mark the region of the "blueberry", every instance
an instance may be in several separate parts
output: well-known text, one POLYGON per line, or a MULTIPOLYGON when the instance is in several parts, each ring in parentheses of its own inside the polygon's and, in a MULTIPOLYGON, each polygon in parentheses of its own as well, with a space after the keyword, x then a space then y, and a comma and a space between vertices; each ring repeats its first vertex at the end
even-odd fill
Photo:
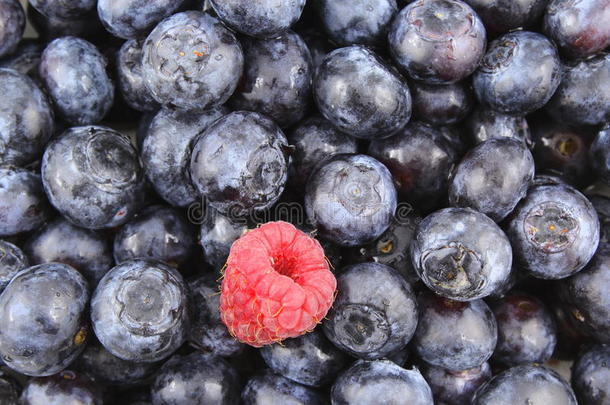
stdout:
POLYGON ((255 111, 268 116, 282 127, 288 127, 303 118, 309 106, 312 76, 312 66, 311 55, 305 42, 295 32, 288 31, 281 36, 273 39, 262 40, 244 37, 241 42, 244 50, 245 69, 239 86, 233 96, 231 104, 235 110, 242 110, 255 111))
POLYGON ((421 370, 422 374, 430 386, 436 401, 441 404, 448 405, 460 405, 469 403, 475 391, 484 383, 491 378, 492 372, 488 362, 486 362, 481 365, 468 370, 454 371, 426 364, 421 364, 421 370))
POLYGON ((473 107, 474 103, 474 99, 471 88, 464 82, 460 82, 444 85, 432 85, 420 82, 412 81, 410 84, 411 92, 413 99, 413 118, 424 121, 429 124, 438 126, 458 123, 465 118, 473 107))
POLYGON ((597 252, 587 267, 580 272, 560 282, 559 291, 562 306, 567 310, 568 319, 577 329, 603 343, 610 343, 610 297, 603 292, 610 288, 610 245, 604 244, 599 247, 597 252))
POLYGON ((496 35, 503 34, 511 30, 518 28, 529 28, 534 26, 542 16, 545 11, 548 0, 525 0, 516 2, 511 0, 494 0, 490 1, 484 0, 465 0, 477 13, 483 21, 486 29, 490 35, 496 35))
POLYGON ((238 375, 231 365, 222 358, 207 354, 194 353, 187 356, 176 355, 163 365, 151 388, 153 405, 205 404, 216 405, 228 405, 238 403, 239 389, 238 375))
POLYGON ((206 262, 211 265, 214 269, 220 271, 226 262, 229 255, 232 244, 249 229, 246 221, 239 220, 222 214, 210 207, 209 206, 202 224, 201 223, 199 242, 203 249, 206 262))
POLYGON ((195 11, 177 13, 159 23, 146 39, 143 46, 142 72, 147 86, 155 100, 164 105, 172 105, 183 109, 202 110, 218 106, 227 101, 236 88, 243 69, 244 58, 240 44, 232 33, 223 26, 221 22, 208 14, 195 11))
POLYGON ((129 40, 122 45, 117 55, 116 59, 119 88, 124 99, 131 108, 141 111, 152 112, 159 110, 159 106, 145 85, 142 69, 142 41, 133 40, 129 40))
POLYGON ((531 121, 532 136, 535 146, 533 152, 538 170, 544 170, 559 176, 568 182, 575 184, 588 184, 591 180, 591 164, 595 162, 590 158, 589 153, 591 142, 594 136, 593 132, 586 128, 570 126, 552 120, 543 115, 531 121))
POLYGON ((423 292, 418 296, 419 322, 413 340, 413 347, 418 356, 426 362, 432 365, 454 371, 465 370, 480 366, 490 358, 496 345, 497 337, 497 324, 492 312, 483 300, 475 300, 468 302, 455 301, 438 296, 430 292, 423 292))
POLYGON ((462 160, 453 173, 449 188, 449 201, 451 205, 461 207, 470 207, 483 213, 498 222, 504 219, 515 207, 520 200, 525 197, 528 188, 534 177, 534 159, 530 151, 523 142, 513 139, 491 139, 480 144, 470 151, 462 160))
POLYGON ((566 55, 572 57, 586 57, 597 53, 610 46, 610 27, 607 23, 610 16, 607 0, 586 0, 582 1, 566 0, 551 0, 548 5, 544 19, 544 30, 550 38, 554 40, 566 55))
POLYGON ((603 124, 610 121, 610 53, 605 53, 590 59, 582 61, 573 62, 565 66, 563 78, 557 90, 544 109, 551 114, 558 121, 574 125, 594 125, 603 124))
POLYGON ((597 176, 607 184, 610 184, 610 127, 608 127, 598 132, 590 147, 589 154, 591 162, 597 176))
POLYGON ((348 364, 348 357, 329 342, 321 331, 316 330, 296 338, 286 340, 279 344, 274 344, 262 347, 260 352, 267 365, 275 372, 291 380, 304 385, 318 387, 333 381, 338 373, 348 364))
POLYGON ((572 386, 580 403, 591 405, 604 405, 610 397, 610 346, 606 345, 597 345, 587 349, 587 350, 579 355, 572 367, 572 386))
POLYGON ((491 109, 478 106, 472 113, 465 122, 469 137, 475 146, 489 139, 498 138, 512 138, 520 140, 531 148, 533 143, 528 122, 525 117, 519 116, 514 116, 497 112, 491 109))
POLYGON ((610 243, 610 198, 605 197, 600 195, 594 195, 588 197, 590 201, 594 207, 598 215, 600 222, 600 243, 610 243))
POLYGON ((329 340, 342 350, 356 357, 370 360, 380 358, 404 348, 411 339, 417 325, 417 305, 415 296, 409 284, 393 268, 377 263, 362 263, 347 267, 337 276, 337 288, 339 292, 332 307, 323 323, 324 331, 329 340))
POLYGON ((19 399, 21 388, 19 384, 15 379, 1 371, 0 372, 0 404, 5 405, 11 405, 19 403, 19 399))
POLYGON ((516 208, 508 224, 507 233, 511 241, 516 260, 527 272, 535 277, 545 279, 559 279, 567 277, 581 270, 593 256, 598 245, 600 232, 599 220, 591 203, 578 191, 567 185, 543 185, 532 187, 525 198, 516 208))
POLYGON ((28 0, 30 5, 36 9, 42 14, 51 18, 61 18, 65 19, 81 17, 91 11, 95 9, 96 0, 72 0, 68 1, 62 0, 28 0))
POLYGON ((54 262, 67 264, 79 271, 88 280, 90 287, 95 287, 103 276, 113 265, 112 253, 109 242, 102 234, 74 226, 63 218, 59 218, 40 229, 35 231, 25 244, 24 249, 32 264, 40 264, 54 262))
POLYGON ((49 205, 44 193, 40 177, 39 175, 28 170, 9 166, 0 167, 0 237, 5 236, 9 236, 31 231, 41 226, 49 219, 51 212, 49 205))
POLYGON ((256 0, 255 4, 247 0, 210 0, 211 6, 222 21, 235 30, 244 34, 260 38, 272 38, 280 35, 299 19, 305 5, 306 0, 290 0, 279 2, 272 0, 256 0))
POLYGON ((113 355, 97 342, 90 342, 75 364, 77 368, 81 370, 85 373, 92 376, 95 380, 108 385, 129 386, 139 384, 145 381, 154 374, 159 367, 159 363, 139 363, 131 361, 127 361, 113 355))
POLYGON ((326 36, 315 27, 307 29, 304 29, 297 31, 300 36, 309 48, 312 60, 312 68, 315 70, 322 62, 327 53, 336 48, 329 41, 326 36))
POLYGON ((115 236, 113 248, 115 262, 119 263, 136 258, 159 260, 174 267, 179 267, 190 257, 195 244, 194 230, 180 212, 172 208, 164 206, 151 206, 129 222, 125 224, 115 236))
POLYGON ((382 404, 395 405, 403 403, 408 403, 414 405, 430 405, 434 403, 430 387, 417 369, 406 370, 387 360, 366 361, 361 359, 340 375, 333 385, 331 391, 331 400, 333 405, 351 405, 382 404))
POLYGON ((8 367, 22 374, 33 376, 47 376, 57 373, 74 361, 84 348, 88 330, 85 311, 89 298, 88 285, 82 275, 68 265, 50 263, 31 267, 23 270, 16 275, 5 289, 0 298, 0 355, 8 367))
POLYGON ((23 39, 18 45, 13 53, 8 55, 3 58, 0 57, 0 68, 15 70, 20 73, 35 78, 38 71, 38 67, 44 47, 42 43, 35 39, 23 39))
POLYGON ((0 240, 0 293, 2 292, 14 276, 20 271, 28 267, 29 263, 28 259, 21 249, 15 245, 4 240, 0 240))
POLYGON ((44 153, 41 168, 44 187, 50 201, 64 217, 79 226, 92 229, 115 227, 125 223, 138 211, 143 195, 144 180, 137 153, 126 136, 108 128, 95 126, 73 127, 49 144, 44 153))
POLYGON ((170 204, 179 207, 185 207, 197 201, 197 192, 188 174, 192 147, 197 137, 212 123, 229 111, 223 107, 198 113, 163 108, 156 114, 148 126, 142 143, 141 154, 142 163, 147 177, 158 194, 170 204))
POLYGON ((65 18, 61 17, 50 17, 43 14, 30 5, 27 9, 27 16, 29 21, 38 33, 40 37, 45 43, 61 37, 70 36, 78 37, 98 43, 102 43, 107 41, 109 36, 103 27, 96 12, 88 13, 82 16, 65 18))
POLYGON ((0 0, 0 20, 4 22, 0 28, 0 58, 4 56, 9 55, 17 49, 18 44, 22 37, 25 29, 25 14, 23 8, 18 0, 0 0))
POLYGON ((297 405, 322 405, 328 403, 318 392, 311 388, 301 385, 283 377, 267 371, 266 373, 257 375, 249 379, 242 393, 241 397, 243 405, 282 405, 286 404, 297 405))
POLYGON ((187 2, 187 0, 123 0, 119 3, 113 0, 97 0, 97 7, 98 14, 104 26, 109 32, 118 37, 126 39, 130 39, 143 38, 162 20, 170 16, 183 7, 187 2))
POLYGON ((407 124, 411 115, 411 96, 406 82, 391 68, 370 50, 361 46, 352 46, 335 50, 327 55, 316 71, 313 85, 314 95, 320 112, 334 125, 347 134, 358 138, 371 139, 388 137, 397 132, 407 124))
POLYGON ((451 141, 447 139, 441 130, 413 120, 404 129, 394 136, 386 139, 371 142, 368 150, 368 154, 378 159, 389 168, 392 174, 401 200, 405 200, 419 208, 428 211, 435 208, 443 202, 446 198, 448 179, 451 169, 458 161, 458 152, 451 141))
POLYGON ((95 405, 102 405, 104 402, 103 390, 97 383, 84 375, 75 372, 70 370, 66 370, 52 376, 31 379, 25 387, 21 396, 21 404, 26 405, 70 404, 95 405))
POLYGON ((340 45, 362 44, 371 46, 382 45, 387 35, 390 24, 398 9, 396 0, 376 0, 372 1, 362 0, 320 0, 315 3, 321 20, 326 32, 331 40, 340 45))
POLYGON ((0 68, 0 94, 5 95, 0 101, 0 164, 22 166, 40 158, 44 147, 53 133, 54 125, 54 117, 52 108, 47 98, 32 79, 16 71, 0 68))
POLYGON ((327 120, 316 115, 301 122, 287 135, 289 143, 295 147, 295 150, 291 157, 291 173, 289 181, 296 189, 301 190, 306 184, 311 173, 319 163, 331 156, 338 154, 353 153, 357 153, 357 143, 355 139, 339 131, 327 120))
POLYGON ((376 239, 389 227, 397 206, 397 196, 390 172, 385 166, 375 159, 366 155, 348 154, 340 154, 327 160, 317 168, 311 175, 305 191, 305 207, 308 219, 322 238, 343 246, 356 246, 371 242, 376 239))
POLYGON ((453 83, 470 75, 478 66, 485 51, 486 41, 486 32, 481 20, 470 6, 460 0, 418 0, 403 8, 393 21, 389 34, 389 49, 395 62, 412 78, 430 83, 453 83))
POLYGON ((249 212, 267 209, 278 200, 285 187, 288 173, 287 140, 282 132, 273 121, 258 113, 239 111, 227 115, 211 124, 194 145, 190 165, 190 174, 197 191, 207 199, 210 205, 224 214, 235 215, 243 215, 249 212))
POLYGON ((557 343, 555 322, 551 313, 541 301, 534 297, 523 293, 513 292, 493 304, 492 309, 498 324, 498 340, 493 359, 509 366, 531 363, 544 363, 550 359, 557 343))
POLYGON ((478 69, 473 76, 473 83, 476 96, 481 103, 499 112, 516 115, 523 115, 534 111, 544 106, 555 92, 561 81, 561 66, 557 50, 553 43, 541 34, 525 31, 515 31, 506 34, 492 41, 478 69))
POLYGON ((471 209, 457 208, 448 208, 436 212, 426 217, 419 225, 411 245, 411 254, 413 265, 423 282, 436 293, 448 298, 460 301, 470 301, 490 295, 502 287, 509 277, 512 263, 512 249, 507 237, 499 227, 488 217, 471 209))
POLYGON ((74 37, 62 37, 51 42, 43 52, 39 68, 39 74, 60 116, 71 124, 78 125, 94 124, 102 120, 110 110, 114 99, 114 86, 106 71, 107 60, 92 44, 82 39, 74 37))
POLYGON ((497 375, 478 390, 472 401, 472 405, 507 405, 517 404, 540 405, 577 405, 578 403, 571 387, 554 371, 539 365, 524 365, 511 368, 497 375))
POLYGON ((99 283, 93 295, 91 303, 91 318, 94 331, 101 344, 112 354, 124 360, 142 362, 154 362, 168 357, 185 341, 188 316, 187 299, 187 288, 181 275, 174 269, 160 262, 144 260, 132 260, 124 262, 110 270, 99 283))
POLYGON ((191 318, 187 338, 190 344, 201 350, 220 356, 227 357, 236 356, 245 350, 245 344, 241 343, 231 336, 227 328, 221 320, 219 306, 220 299, 218 283, 210 276, 203 276, 188 282, 189 291, 189 301, 191 318))

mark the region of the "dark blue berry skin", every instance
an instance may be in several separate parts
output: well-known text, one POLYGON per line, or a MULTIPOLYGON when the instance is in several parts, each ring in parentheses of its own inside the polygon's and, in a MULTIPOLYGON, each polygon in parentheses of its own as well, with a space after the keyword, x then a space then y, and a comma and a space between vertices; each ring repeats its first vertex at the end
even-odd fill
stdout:
POLYGON ((477 145, 489 139, 498 138, 513 138, 521 141, 531 148, 533 145, 528 121, 523 116, 514 116, 498 112, 491 109, 478 106, 465 121, 468 136, 472 144, 477 145))
POLYGON ((591 405, 602 405, 607 404, 608 398, 610 398, 610 345, 596 345, 589 348, 578 356, 572 367, 572 374, 571 378, 572 386, 580 403, 591 405))
POLYGON ((491 139, 478 145, 465 156, 453 172, 449 187, 449 201, 452 206, 472 208, 485 214, 497 222, 502 220, 513 211, 518 202, 525 196, 530 185, 534 178, 534 159, 530 151, 523 142, 513 139, 491 139))
POLYGON ((54 116, 52 107, 47 98, 32 79, 16 71, 7 69, 0 69, 0 94, 4 95, 0 101, 0 164, 22 166, 40 158, 44 147, 53 133, 54 125, 54 116))
POLYGON ((410 253, 410 246, 414 236, 416 227, 421 221, 421 217, 411 213, 404 216, 400 208, 397 212, 397 218, 393 221, 388 229, 375 241, 370 244, 355 248, 355 259, 359 261, 372 261, 392 267, 412 285, 420 280, 412 265, 410 253))
POLYGON ((89 299, 88 285, 82 275, 67 265, 55 263, 49 263, 28 268, 20 272, 13 278, 0 297, 0 355, 7 366, 20 373, 31 376, 47 376, 57 373, 74 361, 84 348, 88 329, 88 324, 85 312, 89 299))
POLYGON ((353 138, 339 131, 327 120, 319 116, 315 116, 307 119, 298 124, 287 136, 289 143, 296 148, 291 156, 290 176, 289 180, 292 186, 297 190, 302 190, 306 185, 310 175, 316 166, 329 157, 337 154, 356 153, 358 148, 357 141, 353 138))
POLYGON ((461 80, 470 75, 478 66, 485 51, 486 43, 486 32, 481 20, 470 6, 460 0, 418 0, 403 8, 393 21, 389 34, 389 48, 394 60, 400 68, 412 78, 432 84, 451 83, 461 80))
POLYGON ((18 382, 13 378, 9 375, 7 375, 4 371, 0 371, 0 405, 13 405, 19 403, 19 399, 21 388, 18 382))
POLYGON ((427 212, 434 209, 446 200, 446 196, 449 174, 453 166, 458 163, 459 154, 450 139, 446 138, 442 130, 429 126, 417 121, 412 121, 396 135, 387 139, 371 141, 367 153, 382 162, 391 172, 398 191, 399 198, 406 201, 427 212))
POLYGON ((296 123, 304 117, 308 109, 311 96, 311 84, 313 73, 311 55, 305 42, 295 32, 288 31, 281 36, 273 39, 262 40, 244 37, 241 41, 244 53, 245 69, 239 85, 231 100, 231 104, 234 110, 245 110, 258 112, 267 115, 283 128, 296 123))
POLYGON ((582 1, 564 0, 551 0, 547 8, 544 18, 544 31, 560 48, 566 56, 574 58, 584 58, 595 54, 610 46, 610 26, 607 22, 610 17, 610 8, 607 0, 586 0, 582 1))
POLYGON ((186 0, 123 0, 119 3, 113 0, 97 0, 97 7, 98 14, 103 25, 109 32, 118 37, 125 39, 131 39, 144 38, 159 22, 175 13, 183 7, 187 2, 186 0))
POLYGON ((54 262, 67 264, 79 271, 87 280, 90 287, 94 288, 107 271, 113 266, 112 253, 109 242, 102 234, 75 226, 63 218, 58 218, 44 227, 34 232, 24 245, 24 250, 32 264, 40 264, 54 262))
POLYGON ((9 166, 0 167, 0 237, 16 235, 24 232, 28 232, 40 227, 51 217, 51 211, 42 186, 40 176, 37 174, 28 170, 9 166))
POLYGON ((188 11, 173 15, 159 23, 144 42, 143 48, 142 71, 146 85, 155 99, 162 105, 192 110, 203 110, 224 104, 235 90, 242 73, 244 60, 241 46, 233 34, 218 20, 208 14, 195 11, 188 11))
POLYGON ((588 266, 580 272, 573 276, 561 281, 559 285, 559 293, 562 305, 567 312, 568 318, 577 329, 592 337, 602 343, 610 343, 610 297, 605 293, 610 287, 610 245, 602 244, 588 266))
POLYGON ((551 313, 541 301, 534 297, 524 293, 512 292, 500 300, 493 303, 491 307, 496 319, 498 328, 498 341, 492 359, 510 367, 521 364, 536 363, 543 364, 551 358, 557 342, 555 322, 551 313))
POLYGON ((248 229, 248 223, 244 221, 224 215, 212 208, 208 207, 200 229, 199 242, 203 249, 206 262, 212 266, 215 270, 220 271, 226 262, 228 258, 232 244, 248 229))
POLYGON ((311 174, 305 193, 305 207, 308 219, 321 237, 342 246, 357 246, 371 242, 376 239, 389 227, 397 206, 397 196, 390 172, 381 162, 367 155, 349 154, 341 154, 328 159, 311 174))
POLYGON ((271 0, 210 0, 210 4, 221 20, 233 29, 243 34, 259 38, 273 38, 279 36, 294 24, 300 17, 305 5, 306 0, 289 0, 278 2, 271 0))
POLYGON ((35 39, 23 39, 18 45, 13 53, 3 58, 0 57, 0 68, 15 70, 22 74, 30 76, 34 78, 37 76, 38 68, 43 50, 44 50, 44 45, 39 41, 35 39))
POLYGON ((267 117, 253 112, 238 111, 227 115, 210 125, 194 144, 190 165, 190 175, 197 191, 207 199, 210 205, 222 213, 232 215, 243 215, 249 212, 266 210, 278 200, 286 185, 288 171, 287 140, 277 125, 267 117))
POLYGON ((177 268, 188 260, 195 246, 195 238, 194 229, 183 216, 182 213, 173 208, 164 206, 153 206, 148 208, 121 228, 114 238, 113 251, 115 262, 119 263, 136 258, 158 260, 177 268))
POLYGON ((527 272, 535 277, 545 279, 559 279, 567 277, 581 270, 593 256, 597 248, 600 236, 600 227, 598 217, 591 203, 578 191, 567 185, 542 185, 531 188, 512 214, 507 227, 507 233, 512 244, 516 263, 521 265, 527 272))
POLYGON ((116 60, 118 79, 118 85, 124 100, 130 107, 139 111, 152 112, 159 110, 159 105, 152 96, 145 84, 142 69, 142 42, 135 40, 127 40, 121 47, 117 55, 116 60))
POLYGON ((467 116, 474 105, 474 97, 472 91, 464 81, 446 85, 432 85, 420 82, 412 81, 410 87, 413 100, 413 118, 420 120, 432 125, 438 126, 455 124, 463 120, 467 116))
POLYGON ((420 367, 422 374, 430 386, 436 402, 443 405, 461 405, 469 403, 475 391, 483 384, 491 378, 492 372, 489 363, 486 362, 481 365, 472 369, 457 371, 453 371, 423 363, 420 367))
POLYGON ((431 389, 418 370, 406 370, 387 360, 366 361, 361 359, 340 375, 331 388, 331 401, 333 405, 347 405, 382 404, 395 405, 407 403, 414 405, 430 405, 434 404, 431 389))
POLYGON ((327 55, 316 71, 313 85, 314 95, 320 112, 334 125, 342 131, 357 138, 373 139, 391 136, 406 125, 411 115, 411 96, 406 82, 373 52, 363 46, 352 46, 335 50, 327 55))
POLYGON ((158 194, 171 205, 178 207, 185 207, 197 201, 198 194, 188 174, 193 144, 198 136, 212 123, 228 113, 228 109, 221 107, 198 113, 194 113, 171 109, 163 108, 154 116, 148 127, 143 141, 140 155, 146 176, 158 194))
POLYGON ((63 37, 55 40, 48 45, 42 55, 39 70, 40 76, 60 116, 72 125, 79 125, 94 124, 102 120, 110 110, 114 99, 114 85, 106 71, 107 60, 94 45, 82 39, 74 37, 63 37))
POLYGON ((271 370, 291 380, 304 385, 316 387, 322 386, 333 381, 338 373, 348 364, 348 357, 327 340, 323 333, 319 329, 293 339, 288 339, 279 344, 274 344, 262 347, 260 351, 264 360, 271 370))
POLYGON ((415 296, 409 284, 393 268, 377 263, 362 263, 346 267, 337 277, 338 294, 332 307, 323 323, 324 332, 330 341, 350 355, 367 360, 378 359, 404 348, 411 339, 418 323, 417 306, 415 296))
POLYGON ((610 184, 610 126, 597 133, 590 147, 589 154, 595 174, 603 181, 607 184, 610 184))
POLYGON ((424 283, 436 293, 453 300, 464 301, 479 299, 494 293, 504 285, 510 274, 512 262, 512 249, 507 237, 501 229, 488 217, 471 209, 463 208, 446 208, 427 216, 419 225, 411 245, 411 258, 415 269, 424 283))
POLYGON ((55 18, 68 19, 81 17, 95 9, 96 0, 73 0, 69 1, 59 0, 28 0, 30 5, 36 9, 42 14, 51 18, 55 18))
POLYGON ((0 240, 0 294, 15 275, 20 271, 28 267, 29 267, 29 261, 27 257, 20 248, 13 244, 3 240, 0 240))
POLYGON ((237 403, 239 395, 239 386, 238 375, 232 366, 225 360, 219 357, 207 354, 196 353, 185 356, 176 355, 163 365, 151 388, 152 400, 153 405, 207 404, 214 405, 229 405, 237 403))
POLYGON ((555 372, 545 367, 538 365, 524 365, 511 368, 497 375, 478 390, 472 401, 472 405, 512 405, 516 404, 543 405, 551 404, 556 405, 577 405, 578 403, 573 391, 569 384, 565 381, 555 372))
POLYGON ((20 404, 27 405, 48 405, 63 404, 102 405, 104 402, 104 395, 102 387, 95 381, 82 374, 78 374, 70 370, 66 370, 52 376, 39 378, 34 378, 29 380, 21 395, 21 400, 20 404))
POLYGON ((517 28, 529 28, 536 24, 545 11, 546 6, 549 0, 523 0, 518 2, 510 0, 494 0, 490 1, 482 0, 463 0, 467 3, 475 10, 482 20, 489 35, 496 36, 517 28))
POLYGON ((248 380, 242 392, 241 397, 243 405, 283 405, 288 403, 292 405, 319 405, 328 404, 328 401, 319 393, 312 388, 304 386, 268 371, 263 374, 256 375, 248 380))
POLYGON ((592 179, 591 167, 594 163, 589 154, 591 143, 594 137, 594 132, 586 128, 569 126, 553 120, 544 115, 531 120, 531 129, 534 146, 533 151, 538 171, 546 171, 558 175, 569 183, 579 185, 589 185, 592 179))
POLYGON ((331 44, 327 38, 316 26, 299 30, 297 32, 309 48, 312 59, 312 69, 315 70, 322 62, 327 53, 336 48, 333 44, 331 44))
POLYGON ((4 23, 0 27, 0 58, 4 56, 9 55, 16 50, 25 30, 25 14, 23 8, 18 0, 0 0, 0 20, 4 23))
POLYGON ((481 64, 473 76, 473 86, 478 99, 482 104, 499 112, 515 115, 523 115, 534 111, 544 106, 555 92, 560 83, 562 71, 557 49, 552 42, 541 34, 525 31, 515 31, 506 34, 491 42, 481 64))
POLYGON ((593 196, 588 196, 588 198, 594 207, 598 215, 600 223, 600 244, 605 243, 610 243, 610 199, 604 196, 598 195, 591 195, 593 196))
POLYGON ((200 350, 224 357, 233 357, 243 352, 246 346, 231 336, 227 328, 221 320, 220 316, 219 305, 220 296, 219 291, 219 284, 214 280, 214 276, 203 276, 188 282, 189 291, 190 321, 187 338, 189 343, 200 350))
POLYGON ((139 384, 145 381, 154 374, 161 364, 157 363, 140 363, 131 361, 127 361, 113 355, 97 342, 90 342, 75 364, 75 368, 79 369, 84 373, 91 376, 97 381, 103 384, 108 385, 129 386, 139 384))
POLYGON ((91 318, 94 331, 101 344, 112 354, 124 360, 142 362, 153 362, 161 360, 169 356, 185 341, 188 318, 187 297, 187 287, 181 275, 174 269, 160 262, 139 259, 124 262, 110 270, 99 283, 93 295, 91 303, 91 318))
POLYGON ((491 357, 497 342, 497 324, 492 312, 483 300, 475 300, 468 302, 455 301, 438 296, 431 292, 425 291, 418 296, 419 322, 412 342, 414 350, 421 359, 432 365, 454 371, 459 371, 474 368, 481 365, 491 357))
POLYGON ((124 224, 138 211, 142 203, 144 191, 144 178, 136 151, 127 137, 107 127, 87 126, 71 128, 60 137, 51 142, 45 151, 41 166, 43 182, 49 200, 62 215, 77 226, 91 229, 110 228, 124 224))
POLYGON ((575 125, 599 125, 610 121, 610 53, 604 53, 590 59, 568 63, 564 68, 563 78, 557 90, 544 109, 557 121, 575 125))
POLYGON ((345 46, 356 44, 375 46, 382 45, 385 41, 391 21, 398 10, 396 0, 376 0, 372 1, 362 0, 320 0, 315 3, 319 15, 328 37, 340 46, 345 46))
POLYGON ((38 33, 43 42, 46 43, 58 38, 68 36, 79 37, 99 44, 103 41, 107 41, 110 36, 104 29, 100 21, 96 12, 89 13, 78 17, 65 18, 49 17, 41 13, 33 7, 27 6, 27 16, 29 21, 38 33))

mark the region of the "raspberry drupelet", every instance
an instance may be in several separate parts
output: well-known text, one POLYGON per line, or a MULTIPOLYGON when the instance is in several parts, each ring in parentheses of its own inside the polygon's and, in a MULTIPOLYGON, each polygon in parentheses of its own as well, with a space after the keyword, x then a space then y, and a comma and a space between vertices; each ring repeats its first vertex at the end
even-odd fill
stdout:
POLYGON ((248 232, 233 244, 226 266, 222 283, 220 303, 221 318, 235 338, 254 347, 258 347, 288 338, 299 336, 313 329, 327 313, 333 303, 336 287, 336 279, 331 271, 323 249, 317 240, 287 222, 270 222, 248 232))

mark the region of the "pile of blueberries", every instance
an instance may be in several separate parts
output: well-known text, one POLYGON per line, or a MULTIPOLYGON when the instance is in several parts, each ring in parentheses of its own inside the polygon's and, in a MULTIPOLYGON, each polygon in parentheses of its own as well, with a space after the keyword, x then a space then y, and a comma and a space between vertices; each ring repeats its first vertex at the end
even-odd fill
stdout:
POLYGON ((610 389, 610 0, 28 0, 0 0, 0 404, 241 405, 344 404, 609 405, 610 389), (325 319, 310 333, 257 349, 236 341, 221 321, 219 285, 232 242, 262 222, 287 221, 318 238, 337 278, 337 296, 325 319), (26 22, 36 30, 36 38, 24 38, 26 22))

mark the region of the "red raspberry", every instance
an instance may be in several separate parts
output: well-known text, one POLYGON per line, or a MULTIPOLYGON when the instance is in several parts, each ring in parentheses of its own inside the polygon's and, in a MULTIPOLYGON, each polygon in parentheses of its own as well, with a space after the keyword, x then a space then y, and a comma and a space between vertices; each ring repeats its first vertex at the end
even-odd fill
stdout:
POLYGON ((233 336, 245 343, 257 347, 301 335, 313 329, 327 313, 332 304, 336 287, 336 280, 330 269, 322 248, 318 241, 286 222, 270 222, 248 232, 232 245, 225 271, 221 289, 220 306, 221 318, 233 336))

